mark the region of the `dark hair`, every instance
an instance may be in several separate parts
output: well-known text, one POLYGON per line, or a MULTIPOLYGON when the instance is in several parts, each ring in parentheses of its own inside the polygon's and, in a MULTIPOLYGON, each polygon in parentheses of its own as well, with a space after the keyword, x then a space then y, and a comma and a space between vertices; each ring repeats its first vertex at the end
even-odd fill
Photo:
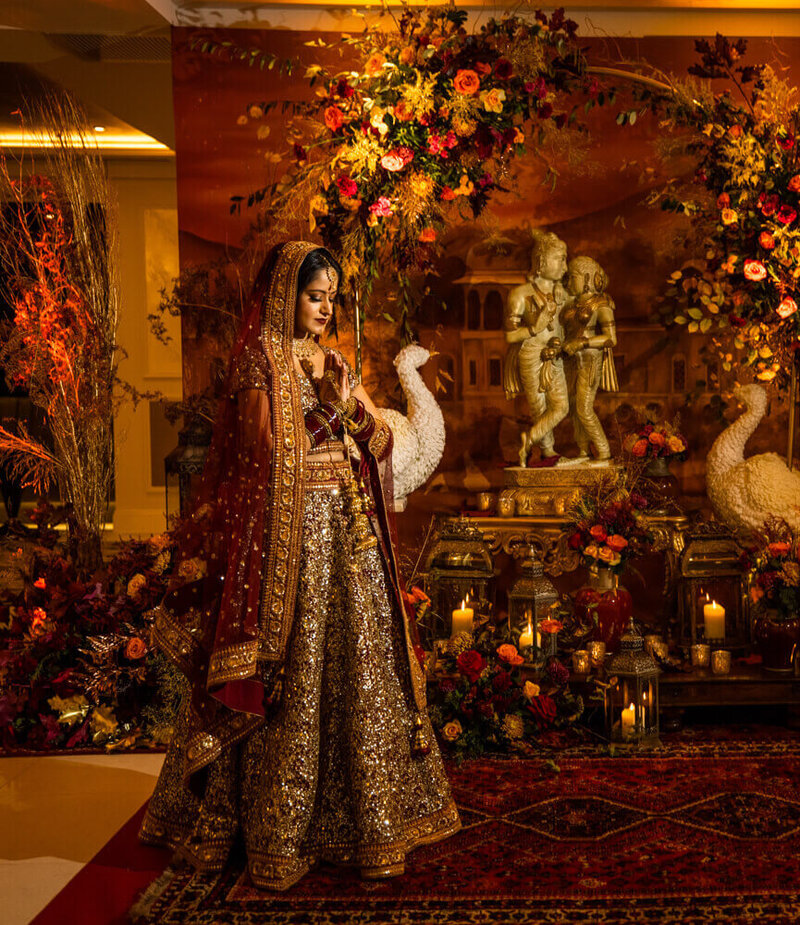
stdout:
POLYGON ((340 264, 326 248, 320 247, 309 252, 306 256, 298 271, 298 293, 306 288, 318 271, 330 268, 336 272, 341 283, 342 271, 340 264))
MULTIPOLYGON (((313 278, 319 271, 329 268, 336 272, 341 287, 342 271, 340 264, 326 248, 320 247, 308 252, 299 269, 297 289, 298 295, 307 287, 313 278)), ((327 331, 335 337, 337 334, 337 317, 334 303, 334 311, 327 331)))

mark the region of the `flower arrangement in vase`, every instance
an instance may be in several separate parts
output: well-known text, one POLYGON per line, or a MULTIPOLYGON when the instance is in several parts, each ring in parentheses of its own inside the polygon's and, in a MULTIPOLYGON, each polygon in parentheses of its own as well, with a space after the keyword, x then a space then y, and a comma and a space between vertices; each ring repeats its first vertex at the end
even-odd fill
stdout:
POLYGON ((650 420, 640 425, 623 439, 623 449, 633 462, 644 465, 643 474, 647 481, 643 486, 647 491, 650 510, 666 511, 675 501, 679 493, 678 480, 669 468, 671 462, 686 460, 688 453, 688 442, 679 429, 680 423, 678 417, 672 422, 650 420))
POLYGON ((744 564, 748 567, 750 581, 749 596, 756 613, 754 625, 754 637, 766 669, 776 671, 791 671, 800 646, 800 544, 797 537, 785 521, 772 519, 765 523, 763 531, 755 535, 753 544, 743 554, 744 564))
POLYGON ((607 651, 615 651, 632 614, 632 600, 629 592, 618 581, 619 574, 631 559, 646 552, 651 545, 652 536, 640 517, 648 506, 648 501, 640 491, 630 489, 614 477, 598 480, 595 492, 579 500, 570 512, 570 522, 566 528, 569 547, 579 552, 590 573, 589 585, 579 590, 574 599, 575 615, 581 623, 594 623, 594 636, 606 643, 607 651))
POLYGON ((584 705, 581 697, 573 695, 568 687, 569 669, 556 658, 543 659, 531 668, 517 649, 492 622, 486 622, 472 633, 462 632, 450 640, 432 698, 431 719, 445 745, 459 758, 476 757, 487 751, 524 751, 530 747, 530 741, 548 730, 574 723, 583 713, 584 705))

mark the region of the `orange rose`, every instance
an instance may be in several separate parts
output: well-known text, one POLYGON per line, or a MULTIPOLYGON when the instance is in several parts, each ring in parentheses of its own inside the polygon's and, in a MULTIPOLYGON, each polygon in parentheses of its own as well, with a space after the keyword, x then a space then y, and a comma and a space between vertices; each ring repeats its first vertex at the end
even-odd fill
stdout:
POLYGON ((145 642, 140 637, 133 637, 127 641, 125 649, 125 656, 129 659, 133 660, 142 658, 147 654, 148 648, 145 642))
POLYGON ((649 442, 655 446, 661 447, 665 445, 666 441, 664 434, 659 431, 654 431, 650 432, 649 438, 649 442))
POLYGON ((787 542, 778 541, 780 542, 773 542, 768 545, 768 550, 771 556, 776 557, 780 557, 789 553, 791 548, 791 544, 787 542))
POLYGON ((512 666, 517 666, 523 664, 524 660, 519 654, 515 646, 511 644, 502 644, 496 650, 499 658, 512 666))
POLYGON ((606 541, 608 547, 615 552, 620 552, 628 545, 628 541, 621 535, 616 534, 608 537, 606 541))
POLYGON ((435 229, 430 227, 425 227, 421 232, 419 236, 418 240, 423 243, 428 243, 432 242, 436 240, 437 234, 435 229))
POLYGON ((364 69, 366 76, 375 76, 380 72, 386 59, 383 55, 377 52, 369 56, 369 57, 365 63, 364 69))
POLYGON ((754 585, 750 590, 749 594, 752 602, 757 603, 764 595, 764 589, 757 585, 754 585))
POLYGON ((608 534, 605 528, 601 525, 595 525, 590 528, 590 533, 593 538, 598 542, 602 542, 606 540, 608 534))
POLYGON ((796 302, 791 297, 786 296, 779 304, 776 309, 777 314, 783 319, 791 317, 798 309, 796 302))
POLYGON ((607 546, 605 546, 599 549, 598 559, 610 566, 618 565, 621 560, 619 554, 607 546))
POLYGON ((482 62, 475 65, 475 69, 480 76, 483 77, 490 73, 492 69, 491 65, 482 62))
POLYGON ((44 589, 46 586, 46 582, 44 578, 40 576, 34 583, 35 588, 44 589))
POLYGON ((776 243, 773 235, 767 231, 763 231, 759 236, 759 243, 762 248, 769 250, 773 249, 776 243))
POLYGON ((800 192, 800 174, 792 176, 788 183, 788 190, 795 192, 800 192))
POLYGON ((458 92, 464 95, 473 95, 478 91, 480 83, 480 79, 476 71, 469 69, 461 69, 456 74, 453 81, 454 89, 458 92))
POLYGON ((743 131, 742 126, 738 124, 733 124, 728 130, 729 135, 734 138, 738 138, 741 137, 743 131))
POLYGON ((331 105, 326 108, 324 112, 324 120, 325 124, 331 132, 335 132, 344 124, 345 120, 343 112, 336 106, 331 105))
POLYGON ((752 281, 760 281, 766 278, 767 274, 767 271, 764 265, 760 261, 749 259, 744 262, 743 272, 746 278, 752 281))
POLYGON ((402 99, 394 106, 394 115, 399 121, 406 122, 411 121, 414 117, 414 110, 406 100, 402 99))
POLYGON ((730 197, 728 193, 723 193, 718 196, 717 201, 717 205, 720 210, 730 207, 730 197))
POLYGON ((646 454, 648 445, 648 441, 643 438, 635 442, 631 450, 632 455, 639 457, 644 457, 646 454))

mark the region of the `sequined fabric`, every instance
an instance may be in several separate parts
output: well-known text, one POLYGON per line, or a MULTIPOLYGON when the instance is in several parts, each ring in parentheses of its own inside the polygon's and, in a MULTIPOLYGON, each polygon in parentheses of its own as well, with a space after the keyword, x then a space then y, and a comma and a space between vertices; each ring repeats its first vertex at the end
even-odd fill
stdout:
POLYGON ((264 724, 210 765, 204 798, 196 798, 181 786, 185 721, 180 721, 140 834, 146 842, 174 846, 182 856, 204 870, 221 869, 238 832, 244 840, 252 881, 265 888, 286 889, 317 860, 356 865, 378 876, 401 872, 406 853, 418 845, 447 837, 461 826, 427 716, 422 719, 433 749, 427 756, 411 757, 415 712, 400 616, 393 602, 379 548, 355 554, 351 517, 343 485, 351 476, 348 463, 333 463, 309 458, 302 526, 300 584, 284 670, 281 700, 264 724))

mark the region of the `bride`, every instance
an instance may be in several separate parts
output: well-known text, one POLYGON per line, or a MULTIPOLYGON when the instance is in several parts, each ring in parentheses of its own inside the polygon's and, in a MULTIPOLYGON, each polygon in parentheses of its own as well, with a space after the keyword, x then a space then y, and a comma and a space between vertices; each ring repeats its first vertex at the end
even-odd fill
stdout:
POLYGON ((391 434, 341 354, 318 344, 332 321, 342 270, 328 251, 307 242, 291 242, 276 248, 261 270, 233 352, 206 465, 191 513, 178 529, 178 566, 168 592, 156 610, 154 635, 160 647, 180 668, 190 684, 166 759, 139 835, 147 843, 167 846, 201 871, 221 870, 235 841, 243 842, 253 883, 268 890, 286 890, 319 861, 357 866, 366 878, 401 875, 408 851, 454 834, 461 825, 426 712, 424 678, 417 656, 416 627, 402 600, 391 518, 391 434), (346 433, 357 443, 362 458, 355 474, 344 441, 346 433))

